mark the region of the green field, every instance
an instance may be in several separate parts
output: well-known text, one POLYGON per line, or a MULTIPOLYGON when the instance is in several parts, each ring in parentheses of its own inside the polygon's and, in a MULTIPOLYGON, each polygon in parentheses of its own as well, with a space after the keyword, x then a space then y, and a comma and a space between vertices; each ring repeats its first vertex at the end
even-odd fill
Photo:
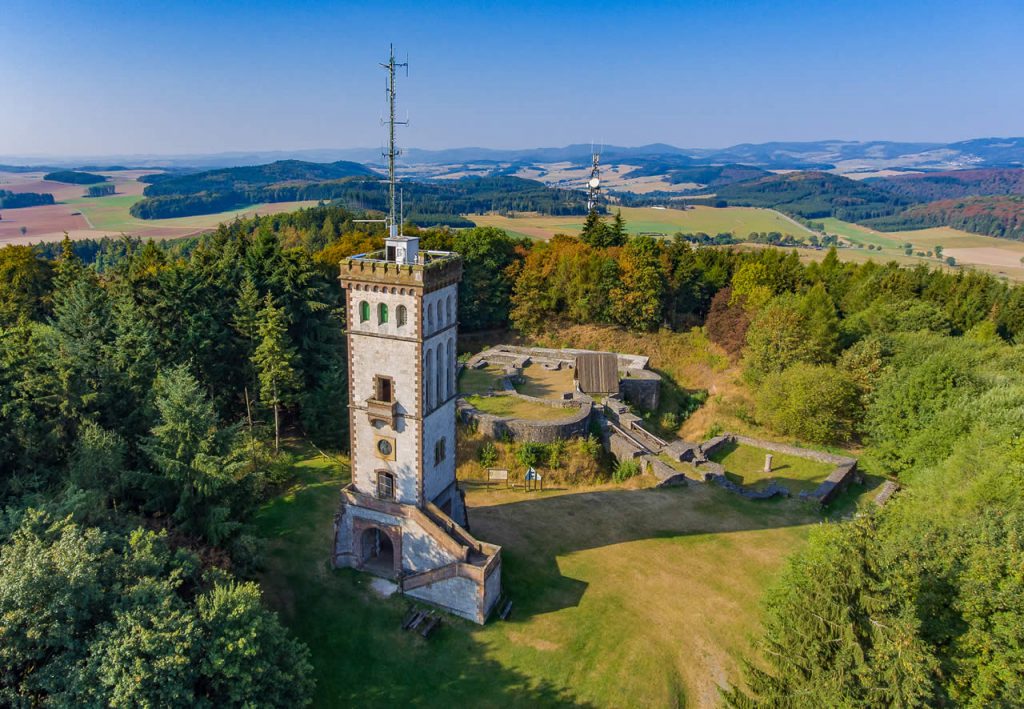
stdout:
POLYGON ((822 220, 827 233, 836 234, 852 244, 859 244, 881 246, 881 250, 844 249, 839 251, 840 259, 865 262, 869 257, 878 262, 893 260, 906 265, 925 263, 934 267, 942 263, 938 258, 916 255, 919 252, 933 251, 936 246, 943 246, 943 257, 952 256, 958 265, 975 268, 1016 281, 1024 281, 1024 265, 1020 262, 1024 254, 1024 243, 971 233, 949 227, 941 227, 893 232, 880 232, 861 225, 830 218, 822 220), (915 255, 908 256, 904 252, 904 243, 911 243, 915 255))
POLYGON ((831 473, 835 466, 829 464, 790 455, 768 451, 764 449, 742 444, 731 443, 722 446, 710 455, 710 459, 723 465, 726 470, 726 476, 737 483, 755 489, 762 489, 772 481, 782 484, 794 495, 802 491, 812 491, 831 473), (773 455, 772 472, 766 474, 763 469, 767 452, 773 455))
POLYGON ((822 520, 819 513, 793 500, 768 505, 752 503, 713 486, 629 489, 612 485, 531 493, 470 487, 466 496, 474 535, 502 546, 504 588, 515 603, 510 620, 480 627, 445 615, 445 625, 427 641, 399 629, 408 600, 401 597, 377 598, 367 576, 348 570, 331 570, 329 558, 339 487, 348 479, 347 463, 300 450, 294 468, 296 483, 262 507, 255 524, 265 547, 265 567, 260 576, 267 600, 311 650, 317 684, 315 706, 440 706, 506 707, 571 706, 632 707, 717 706, 717 687, 739 681, 741 658, 751 656, 760 618, 759 604, 765 588, 777 578, 785 558, 803 543, 809 528, 822 520))
MULTIPOLYGON (((689 210, 622 207, 621 211, 630 234, 652 233, 670 236, 676 232, 693 233, 703 232, 712 235, 729 232, 738 237, 745 237, 752 232, 778 232, 803 238, 811 231, 773 210, 742 207, 717 208, 697 206, 689 210)), ((578 216, 563 217, 538 215, 526 215, 513 218, 495 215, 466 215, 479 226, 495 226, 515 234, 532 238, 547 239, 558 233, 577 234, 582 230, 583 218, 578 216)))
POLYGON ((63 203, 77 208, 88 220, 95 230, 121 233, 144 234, 149 230, 158 229, 171 229, 194 230, 212 228, 223 222, 230 221, 236 217, 249 216, 255 213, 266 214, 293 210, 315 205, 317 201, 305 201, 259 204, 221 213, 166 219, 141 220, 131 216, 129 210, 134 203, 142 199, 140 195, 113 195, 99 198, 84 198, 65 200, 63 203))

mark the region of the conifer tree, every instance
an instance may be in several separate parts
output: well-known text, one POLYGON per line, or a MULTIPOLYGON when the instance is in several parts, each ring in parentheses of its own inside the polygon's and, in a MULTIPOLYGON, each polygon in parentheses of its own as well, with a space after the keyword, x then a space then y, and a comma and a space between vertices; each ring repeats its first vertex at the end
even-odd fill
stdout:
POLYGON ((586 218, 580 237, 583 242, 591 246, 600 247, 607 246, 607 235, 608 227, 602 220, 596 209, 591 209, 586 218))
POLYGON ((280 450, 280 410, 282 406, 292 403, 301 384, 297 368, 297 354, 289 338, 283 309, 275 306, 272 297, 268 294, 264 302, 264 307, 260 313, 259 331, 260 341, 254 353, 254 364, 257 371, 261 389, 261 399, 273 408, 275 433, 275 452, 280 450))

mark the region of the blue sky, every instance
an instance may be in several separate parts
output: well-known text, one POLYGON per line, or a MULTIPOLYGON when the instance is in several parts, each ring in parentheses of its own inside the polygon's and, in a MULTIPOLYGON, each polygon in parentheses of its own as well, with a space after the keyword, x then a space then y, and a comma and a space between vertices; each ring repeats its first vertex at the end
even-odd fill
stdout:
POLYGON ((553 146, 594 140, 623 145, 665 142, 688 147, 723 147, 734 143, 833 138, 944 141, 986 136, 1024 135, 1024 2, 870 2, 561 2, 471 3, 147 2, 0 0, 0 154, 94 155, 379 146, 384 134, 377 123, 384 107, 382 62, 390 41, 411 61, 410 77, 399 84, 400 107, 413 121, 400 137, 404 144, 423 148, 553 146))

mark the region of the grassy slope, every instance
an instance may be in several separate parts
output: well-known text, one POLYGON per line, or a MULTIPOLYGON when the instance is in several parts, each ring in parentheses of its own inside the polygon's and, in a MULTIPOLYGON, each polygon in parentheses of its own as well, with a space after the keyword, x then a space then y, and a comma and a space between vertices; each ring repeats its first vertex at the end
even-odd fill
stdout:
MULTIPOLYGON (((719 209, 699 206, 689 210, 642 208, 621 208, 629 233, 654 232, 670 235, 676 232, 704 232, 710 234, 729 232, 744 238, 751 232, 768 232, 775 231, 800 237, 810 234, 808 230, 773 210, 741 207, 731 207, 719 209)), ((515 233, 537 238, 549 238, 557 233, 575 234, 582 230, 583 217, 533 216, 523 216, 512 219, 496 215, 468 215, 471 220, 482 226, 496 226, 515 233)))
POLYGON ((556 706, 561 705, 636 706, 714 705, 717 686, 739 678, 739 658, 750 653, 759 618, 758 603, 765 586, 778 576, 784 558, 804 541, 809 526, 821 517, 795 501, 755 504, 707 486, 658 490, 608 485, 533 494, 471 487, 467 497, 474 534, 503 546, 505 586, 515 603, 511 622, 493 622, 482 628, 451 618, 429 642, 399 630, 405 599, 374 597, 367 577, 348 570, 330 570, 328 563, 338 488, 348 476, 344 464, 304 453, 295 466, 297 484, 263 506, 256 523, 268 546, 263 583, 268 599, 298 636, 311 647, 316 670, 318 706, 556 706))

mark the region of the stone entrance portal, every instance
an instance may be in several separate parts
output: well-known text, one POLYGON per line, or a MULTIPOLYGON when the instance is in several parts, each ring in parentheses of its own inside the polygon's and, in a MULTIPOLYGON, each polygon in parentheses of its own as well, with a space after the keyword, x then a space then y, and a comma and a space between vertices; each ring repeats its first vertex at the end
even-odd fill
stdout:
POLYGON ((389 535, 384 531, 376 527, 370 527, 363 531, 360 538, 360 560, 362 569, 380 576, 392 577, 396 575, 395 550, 389 535))

